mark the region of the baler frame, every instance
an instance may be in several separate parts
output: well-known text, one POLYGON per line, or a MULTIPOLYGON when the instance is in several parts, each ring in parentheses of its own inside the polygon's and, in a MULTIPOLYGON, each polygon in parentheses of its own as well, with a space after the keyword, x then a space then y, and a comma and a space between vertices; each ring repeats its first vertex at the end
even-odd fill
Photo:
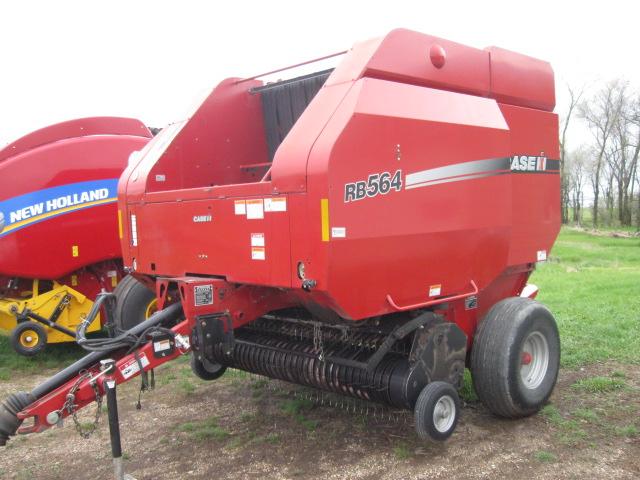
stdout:
MULTIPOLYGON (((148 284, 155 283, 159 314, 110 343, 101 344, 100 351, 116 358, 115 385, 179 355, 175 348, 165 357, 157 352, 147 327, 192 351, 192 369, 201 379, 214 380, 229 367, 413 410, 418 436, 443 441, 454 432, 461 405, 457 392, 468 364, 480 399, 494 414, 515 419, 537 412, 551 395, 559 369, 559 337, 552 313, 531 298, 538 292, 526 284, 537 262, 545 260, 559 230, 558 138, 553 73, 548 63, 494 47, 480 50, 408 30, 395 30, 384 37, 356 44, 335 69, 265 85, 255 77, 223 80, 190 118, 164 130, 124 171, 118 186, 122 257, 132 274, 148 284), (541 336, 545 340, 533 359, 530 345, 541 336), (170 332, 158 330, 162 321, 177 321, 170 332)), ((21 427, 21 433, 51 426, 41 420, 60 407, 80 368, 88 368, 94 380, 103 356, 90 356, 57 379, 56 384, 10 400, 0 412, 0 434, 12 435, 10 421, 35 417, 36 427, 21 427)), ((82 380, 75 401, 80 409, 96 396, 90 383, 82 380)))

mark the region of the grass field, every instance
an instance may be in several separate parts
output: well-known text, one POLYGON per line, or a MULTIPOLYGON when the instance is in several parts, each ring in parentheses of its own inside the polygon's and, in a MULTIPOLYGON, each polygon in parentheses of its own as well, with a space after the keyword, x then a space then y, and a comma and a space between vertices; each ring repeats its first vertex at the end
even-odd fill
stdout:
POLYGON ((558 321, 562 343, 562 366, 573 367, 604 360, 640 363, 640 238, 615 238, 608 236, 598 236, 570 229, 564 229, 554 247, 547 263, 539 265, 531 280, 541 288, 538 299, 549 307, 558 321))
POLYGON ((66 366, 87 353, 77 345, 68 343, 48 345, 45 352, 33 358, 29 358, 17 355, 11 346, 8 337, 0 332, 0 381, 5 380, 9 380, 16 372, 27 373, 37 373, 43 370, 54 368, 61 368, 66 366))

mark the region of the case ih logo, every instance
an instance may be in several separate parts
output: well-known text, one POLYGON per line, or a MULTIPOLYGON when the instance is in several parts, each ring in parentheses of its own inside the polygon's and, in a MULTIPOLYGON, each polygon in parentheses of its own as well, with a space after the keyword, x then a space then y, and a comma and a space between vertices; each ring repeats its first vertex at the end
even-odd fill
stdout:
POLYGON ((512 171, 546 171, 547 156, 525 156, 527 155, 517 156, 517 155, 512 157, 511 162, 511 167, 510 167, 512 171))

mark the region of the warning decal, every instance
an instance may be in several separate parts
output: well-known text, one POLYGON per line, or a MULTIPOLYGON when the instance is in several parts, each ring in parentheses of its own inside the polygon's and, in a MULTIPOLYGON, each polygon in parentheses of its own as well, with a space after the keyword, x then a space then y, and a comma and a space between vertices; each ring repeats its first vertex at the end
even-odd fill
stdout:
MULTIPOLYGON (((120 372, 122 376, 125 380, 131 377, 136 374, 140 371, 140 366, 138 362, 134 357, 120 366, 120 372)), ((144 369, 149 365, 149 361, 144 353, 139 356, 140 363, 144 369)))
POLYGON ((264 247, 252 247, 251 250, 252 260, 265 260, 266 256, 265 249, 264 247))
POLYGON ((262 199, 252 199, 250 200, 246 200, 246 215, 247 219, 264 219, 264 205, 262 199))
POLYGON ((246 213, 246 204, 245 200, 235 200, 234 203, 234 211, 235 215, 245 215, 246 213))
POLYGON ((251 246, 254 247, 264 247, 265 245, 265 240, 264 233, 252 233, 251 236, 251 246))
POLYGON ((264 212, 284 212, 287 210, 287 206, 286 197, 278 197, 274 198, 264 198, 264 212))
POLYGON ((441 284, 436 284, 438 285, 431 285, 429 289, 429 295, 430 297, 439 296, 441 293, 441 284))

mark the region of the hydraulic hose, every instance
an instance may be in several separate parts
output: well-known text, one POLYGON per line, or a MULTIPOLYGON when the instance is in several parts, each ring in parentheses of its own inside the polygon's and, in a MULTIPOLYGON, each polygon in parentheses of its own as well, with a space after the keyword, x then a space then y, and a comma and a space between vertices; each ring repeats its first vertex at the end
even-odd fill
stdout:
POLYGON ((182 307, 180 302, 169 306, 162 310, 155 313, 148 319, 113 339, 106 339, 114 342, 110 344, 104 344, 101 349, 88 354, 54 375, 34 388, 30 393, 20 392, 9 396, 0 406, 0 446, 5 445, 9 437, 15 435, 22 421, 17 418, 17 414, 33 403, 61 386, 71 379, 78 375, 80 371, 90 368, 101 360, 110 356, 115 352, 130 347, 132 343, 123 339, 134 339, 133 345, 137 344, 141 335, 151 328, 156 328, 164 323, 175 322, 182 314, 182 307))

